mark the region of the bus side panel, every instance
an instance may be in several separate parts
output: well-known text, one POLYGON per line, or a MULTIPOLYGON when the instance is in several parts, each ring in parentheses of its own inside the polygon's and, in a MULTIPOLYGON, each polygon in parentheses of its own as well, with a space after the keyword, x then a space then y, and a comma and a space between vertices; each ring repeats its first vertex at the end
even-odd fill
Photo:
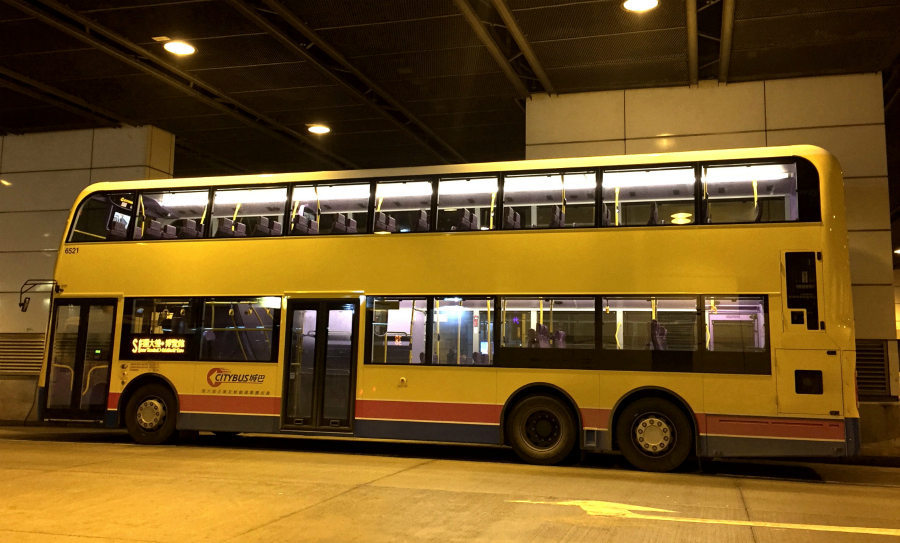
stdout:
POLYGON ((268 433, 278 432, 280 428, 281 400, 280 393, 279 364, 273 363, 230 362, 200 362, 192 364, 194 370, 190 387, 179 391, 180 412, 178 422, 178 429, 210 431, 268 433))
POLYGON ((499 424, 502 405, 497 405, 497 369, 489 366, 474 367, 446 366, 393 365, 369 364, 362 373, 357 388, 354 427, 354 436, 366 438, 490 444, 500 444, 499 424))

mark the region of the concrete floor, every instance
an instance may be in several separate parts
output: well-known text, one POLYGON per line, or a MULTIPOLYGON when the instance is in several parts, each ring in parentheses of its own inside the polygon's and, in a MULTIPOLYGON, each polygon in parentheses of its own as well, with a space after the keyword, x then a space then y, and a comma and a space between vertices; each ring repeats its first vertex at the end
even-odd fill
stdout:
POLYGON ((178 446, 145 447, 132 444, 123 432, 77 429, 0 427, 0 542, 206 541, 263 542, 288 541, 467 541, 666 542, 672 541, 749 542, 900 541, 900 467, 772 462, 721 462, 689 466, 678 474, 639 473, 621 465, 617 457, 592 456, 576 467, 536 467, 518 463, 509 450, 427 445, 407 445, 241 436, 228 442, 208 434, 178 446))

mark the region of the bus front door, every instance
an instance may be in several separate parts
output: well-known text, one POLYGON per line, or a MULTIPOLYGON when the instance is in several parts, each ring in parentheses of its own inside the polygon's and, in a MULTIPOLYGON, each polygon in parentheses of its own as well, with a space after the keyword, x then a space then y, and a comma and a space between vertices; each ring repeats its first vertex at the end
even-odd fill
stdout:
POLYGON ((358 330, 358 302, 307 300, 296 300, 289 303, 288 308, 284 396, 283 409, 283 425, 285 429, 328 431, 350 431, 351 427, 358 330))
POLYGON ((46 401, 43 417, 49 420, 102 420, 106 410, 113 342, 114 325, 117 301, 113 299, 57 299, 54 308, 46 386, 46 401))

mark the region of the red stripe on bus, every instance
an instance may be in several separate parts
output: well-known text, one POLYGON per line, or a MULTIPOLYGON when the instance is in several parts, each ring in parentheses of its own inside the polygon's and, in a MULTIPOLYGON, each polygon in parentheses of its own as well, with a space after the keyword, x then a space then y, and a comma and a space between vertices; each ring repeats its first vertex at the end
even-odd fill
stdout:
POLYGON ((500 422, 501 405, 427 402, 411 402, 380 400, 356 400, 356 418, 373 419, 450 422, 496 424, 500 422))
POLYGON ((580 408, 583 427, 588 428, 605 430, 608 429, 609 421, 611 410, 607 409, 587 408, 580 408))
POLYGON ((108 393, 108 401, 107 408, 113 410, 118 409, 118 403, 120 396, 121 398, 121 393, 108 393))
POLYGON ((698 424, 701 418, 705 420, 703 424, 699 424, 702 433, 713 435, 722 435, 744 437, 784 438, 845 441, 844 421, 839 420, 745 417, 710 415, 698 416, 698 424))
POLYGON ((190 395, 184 394, 179 396, 180 411, 187 412, 222 413, 251 414, 279 415, 281 411, 281 398, 275 397, 200 395, 190 395))

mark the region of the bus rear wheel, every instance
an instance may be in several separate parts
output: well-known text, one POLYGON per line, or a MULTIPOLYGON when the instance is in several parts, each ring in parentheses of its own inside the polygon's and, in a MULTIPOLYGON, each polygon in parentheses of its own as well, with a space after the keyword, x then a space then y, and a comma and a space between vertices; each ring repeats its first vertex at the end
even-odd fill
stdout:
POLYGON ((175 397, 170 388, 161 384, 153 383, 140 387, 129 399, 126 405, 125 416, 126 427, 133 440, 139 444, 148 445, 158 445, 172 441, 175 435, 177 412, 175 397))
POLYGON ((620 450, 627 461, 640 470, 654 472, 665 472, 673 470, 680 466, 689 456, 693 440, 693 431, 692 426, 686 414, 670 402, 660 398, 643 398, 626 406, 616 424, 616 437, 620 450))
POLYGON ((531 464, 546 465, 556 464, 568 457, 577 443, 575 424, 570 410, 559 400, 551 396, 532 395, 517 403, 510 414, 507 434, 512 448, 521 459, 531 464))

